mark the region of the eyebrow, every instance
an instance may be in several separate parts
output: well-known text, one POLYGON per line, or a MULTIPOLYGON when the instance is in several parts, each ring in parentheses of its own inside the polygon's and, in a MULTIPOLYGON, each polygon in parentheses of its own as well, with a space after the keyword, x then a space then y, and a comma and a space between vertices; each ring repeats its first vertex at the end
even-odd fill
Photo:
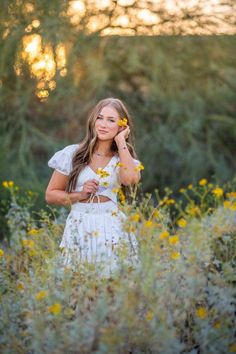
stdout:
MULTIPOLYGON (((107 118, 117 119, 115 118, 117 117, 110 117, 112 116, 108 117, 107 118)), ((103 115, 99 113, 98 115, 102 117, 105 117, 103 115)))

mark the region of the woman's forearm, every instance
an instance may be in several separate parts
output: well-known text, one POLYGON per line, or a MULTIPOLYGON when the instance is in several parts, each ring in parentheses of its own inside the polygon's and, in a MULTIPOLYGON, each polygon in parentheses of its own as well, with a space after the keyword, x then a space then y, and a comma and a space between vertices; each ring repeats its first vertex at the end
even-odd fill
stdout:
POLYGON ((64 191, 60 190, 53 190, 47 192, 45 198, 47 203, 50 204, 55 204, 68 206, 76 202, 82 201, 88 197, 87 193, 83 192, 74 192, 68 193, 64 191))
POLYGON ((136 165, 135 164, 126 144, 125 138, 116 142, 118 147, 120 161, 121 165, 119 174, 121 183, 125 185, 137 184, 139 182, 140 178, 140 172, 135 170, 136 165))

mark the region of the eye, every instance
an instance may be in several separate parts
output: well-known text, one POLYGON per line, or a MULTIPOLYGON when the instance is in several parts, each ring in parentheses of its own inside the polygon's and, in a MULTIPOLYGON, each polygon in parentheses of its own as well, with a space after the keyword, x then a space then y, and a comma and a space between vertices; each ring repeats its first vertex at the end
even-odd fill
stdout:
POLYGON ((102 119, 102 117, 98 116, 97 119, 102 119))

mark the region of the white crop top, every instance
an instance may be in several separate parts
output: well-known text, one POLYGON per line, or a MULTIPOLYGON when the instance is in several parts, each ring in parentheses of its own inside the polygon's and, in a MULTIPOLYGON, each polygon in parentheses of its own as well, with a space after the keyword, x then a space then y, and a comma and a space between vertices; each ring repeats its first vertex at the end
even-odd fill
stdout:
MULTIPOLYGON (((101 195, 106 196, 116 204, 117 204, 117 193, 116 189, 120 187, 119 178, 119 164, 120 159, 118 155, 114 155, 103 169, 103 171, 106 171, 109 175, 105 177, 101 177, 87 165, 80 173, 78 177, 76 186, 75 191, 82 191, 83 185, 87 180, 91 179, 95 179, 99 181, 99 186, 98 190, 95 195, 101 195)), ((63 149, 56 152, 51 158, 48 162, 48 166, 55 169, 59 172, 65 175, 69 175, 72 170, 72 159, 75 152, 79 147, 78 143, 67 146, 63 149)), ((141 162, 133 158, 136 166, 141 162)))

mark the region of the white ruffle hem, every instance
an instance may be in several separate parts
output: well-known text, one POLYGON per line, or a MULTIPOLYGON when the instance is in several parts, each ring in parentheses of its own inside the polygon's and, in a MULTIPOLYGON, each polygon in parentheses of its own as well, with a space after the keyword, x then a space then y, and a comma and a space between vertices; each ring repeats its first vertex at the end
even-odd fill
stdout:
POLYGON ((80 202, 73 204, 70 212, 67 218, 63 236, 59 247, 63 249, 63 261, 64 265, 82 264, 86 262, 96 265, 103 265, 104 275, 111 275, 113 271, 117 268, 119 261, 119 253, 122 246, 126 248, 126 262, 134 267, 137 262, 137 241, 134 233, 128 233, 123 230, 123 223, 126 218, 125 214, 119 210, 117 205, 111 201, 106 202, 92 203, 82 203, 80 202))

